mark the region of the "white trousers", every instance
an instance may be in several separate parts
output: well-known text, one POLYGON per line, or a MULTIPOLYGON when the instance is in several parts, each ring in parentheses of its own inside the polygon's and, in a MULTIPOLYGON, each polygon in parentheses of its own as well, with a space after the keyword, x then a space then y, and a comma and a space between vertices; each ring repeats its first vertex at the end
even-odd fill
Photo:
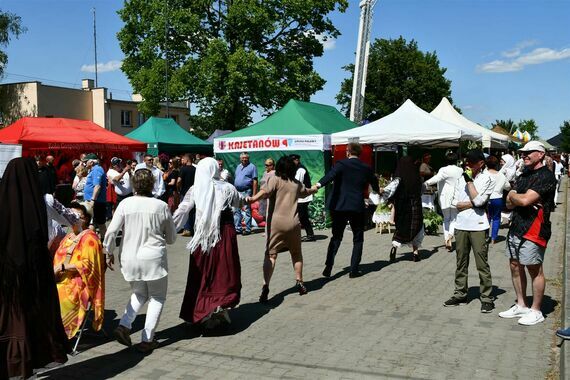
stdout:
POLYGON ((448 240, 454 236, 455 227, 456 219, 458 212, 456 208, 451 207, 449 208, 442 209, 443 218, 443 222, 444 240, 448 240))
POLYGON ((148 300, 148 305, 144 328, 142 331, 142 342, 149 342, 153 340, 155 331, 158 324, 166 297, 168 281, 168 275, 160 279, 151 281, 133 281, 129 282, 133 293, 132 294, 119 324, 131 330, 132 323, 135 319, 138 313, 148 300))

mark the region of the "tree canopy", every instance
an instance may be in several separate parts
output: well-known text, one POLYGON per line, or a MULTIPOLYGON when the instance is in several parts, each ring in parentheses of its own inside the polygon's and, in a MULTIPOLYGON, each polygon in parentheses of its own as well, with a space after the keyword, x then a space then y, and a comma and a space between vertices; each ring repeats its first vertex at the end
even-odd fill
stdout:
POLYGON ((4 74, 4 69, 8 61, 8 56, 4 49, 7 47, 12 37, 18 38, 20 34, 24 33, 26 30, 26 28, 22 26, 21 17, 9 12, 5 12, 0 9, 0 78, 2 78, 4 74))
POLYGON ((534 119, 530 119, 522 120, 516 123, 511 119, 506 120, 496 120, 493 125, 499 126, 508 132, 512 135, 517 129, 522 132, 526 131, 531 135, 531 139, 535 139, 539 138, 538 132, 538 128, 539 128, 534 119))
POLYGON ((565 120, 560 127, 561 139, 560 149, 565 152, 570 152, 570 120, 565 120))
POLYGON ((293 98, 307 101, 311 95, 322 88, 325 82, 313 68, 313 58, 323 55, 322 40, 336 37, 340 34, 326 14, 337 9, 344 13, 348 5, 348 0, 239 0, 126 0, 119 14, 125 25, 117 35, 125 57, 122 68, 129 79, 134 91, 142 95, 141 111, 149 115, 158 115, 161 102, 167 98, 165 77, 168 69, 168 100, 188 100, 197 107, 197 112, 192 121, 194 126, 207 131, 217 128, 234 130, 250 123, 252 112, 259 111, 266 115, 293 98))
MULTIPOLYGON (((378 119, 394 111, 408 99, 410 99, 421 108, 429 112, 437 106, 443 97, 447 97, 452 103, 451 92, 451 81, 445 78, 446 68, 441 67, 436 52, 421 52, 415 40, 408 42, 401 36, 397 39, 377 39, 371 44, 367 69, 366 92, 364 103, 364 118, 370 121, 378 119)), ((342 82, 340 91, 336 97, 337 102, 345 113, 349 115, 352 92, 354 64, 342 67, 352 75, 342 82)))

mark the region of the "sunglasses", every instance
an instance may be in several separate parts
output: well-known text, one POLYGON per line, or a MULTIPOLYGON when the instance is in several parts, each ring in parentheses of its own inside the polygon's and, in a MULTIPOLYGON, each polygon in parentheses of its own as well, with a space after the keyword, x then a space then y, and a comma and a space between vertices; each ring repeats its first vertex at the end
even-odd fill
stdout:
POLYGON ((265 164, 265 167, 269 167, 274 165, 273 164, 265 164))
POLYGON ((531 154, 532 153, 537 152, 539 151, 533 150, 529 151, 523 151, 519 152, 521 153, 521 156, 527 156, 531 154))

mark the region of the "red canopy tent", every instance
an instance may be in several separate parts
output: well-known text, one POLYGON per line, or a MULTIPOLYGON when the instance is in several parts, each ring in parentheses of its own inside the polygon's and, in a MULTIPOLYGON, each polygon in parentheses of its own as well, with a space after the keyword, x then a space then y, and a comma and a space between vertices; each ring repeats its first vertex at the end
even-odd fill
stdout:
POLYGON ((31 154, 31 151, 57 151, 102 152, 125 154, 136 152, 145 152, 147 148, 145 143, 125 137, 104 129, 91 121, 61 118, 24 117, 4 129, 0 129, 0 143, 21 144, 24 156, 31 154))

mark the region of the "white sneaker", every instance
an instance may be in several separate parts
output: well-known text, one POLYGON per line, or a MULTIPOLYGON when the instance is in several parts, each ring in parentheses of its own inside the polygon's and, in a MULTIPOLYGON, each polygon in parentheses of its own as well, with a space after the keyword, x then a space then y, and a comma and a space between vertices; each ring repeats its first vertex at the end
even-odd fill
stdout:
POLYGON ((504 318, 514 318, 521 317, 529 313, 530 309, 524 306, 521 306, 517 304, 515 304, 509 309, 505 311, 498 313, 499 317, 504 318))
POLYGON ((543 322, 545 319, 541 311, 531 310, 521 318, 518 321, 519 324, 529 326, 537 324, 543 322))

